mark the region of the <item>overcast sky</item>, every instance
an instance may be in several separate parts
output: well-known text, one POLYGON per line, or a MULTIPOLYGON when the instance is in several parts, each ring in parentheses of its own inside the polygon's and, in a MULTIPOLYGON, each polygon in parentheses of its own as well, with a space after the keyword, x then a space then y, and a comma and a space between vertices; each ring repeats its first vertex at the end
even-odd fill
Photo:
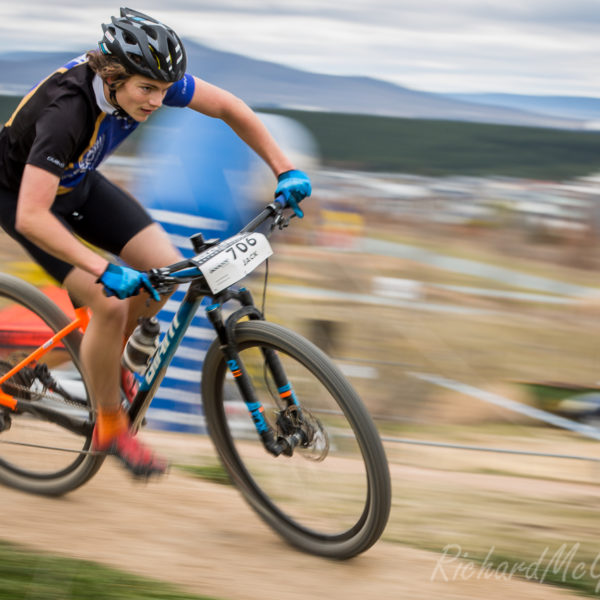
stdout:
MULTIPOLYGON (((439 92, 470 92, 485 91, 530 94, 579 95, 600 97, 600 0, 282 0, 275 2, 252 0, 145 0, 141 2, 131 0, 131 6, 162 20, 184 37, 221 49, 313 71, 335 74, 368 75, 417 89, 439 92)), ((0 51, 44 49, 81 51, 94 47, 100 36, 100 23, 109 21, 110 14, 118 14, 119 6, 85 0, 30 0, 20 2, 0 0, 0 51)))

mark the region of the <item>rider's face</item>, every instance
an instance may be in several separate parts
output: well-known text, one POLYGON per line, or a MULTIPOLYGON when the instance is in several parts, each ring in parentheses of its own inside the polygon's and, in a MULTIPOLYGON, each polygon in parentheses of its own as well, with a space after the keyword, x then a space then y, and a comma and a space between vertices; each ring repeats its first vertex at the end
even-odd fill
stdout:
POLYGON ((118 103, 125 112, 135 120, 139 122, 146 121, 149 116, 161 106, 165 95, 171 84, 171 83, 157 81, 140 75, 133 75, 122 84, 116 91, 116 98, 118 103))

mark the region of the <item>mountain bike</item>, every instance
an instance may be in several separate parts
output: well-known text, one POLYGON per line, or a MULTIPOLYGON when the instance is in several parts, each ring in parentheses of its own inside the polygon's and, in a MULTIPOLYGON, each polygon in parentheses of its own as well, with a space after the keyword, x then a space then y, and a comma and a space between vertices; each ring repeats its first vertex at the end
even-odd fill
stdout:
MULTIPOLYGON (((299 335, 279 325, 266 321, 247 288, 235 286, 274 253, 268 239, 273 230, 288 227, 291 217, 276 201, 266 206, 246 227, 226 241, 205 240, 200 233, 191 237, 195 255, 170 266, 148 271, 152 285, 162 294, 178 285, 187 284, 185 295, 143 375, 138 392, 128 409, 132 426, 138 429, 169 365, 203 299, 208 296, 211 304, 204 310, 217 335, 205 355, 202 372, 202 406, 209 435, 229 477, 258 515, 287 541, 304 551, 328 557, 348 558, 366 550, 379 539, 387 522, 391 501, 390 476, 384 449, 376 428, 360 398, 335 364, 317 347, 299 335)), ((99 469, 105 456, 90 450, 95 411, 79 358, 79 344, 88 319, 87 308, 78 308, 72 321, 40 291, 18 278, 0 274, 0 482, 33 493, 59 496, 87 482, 99 469)))

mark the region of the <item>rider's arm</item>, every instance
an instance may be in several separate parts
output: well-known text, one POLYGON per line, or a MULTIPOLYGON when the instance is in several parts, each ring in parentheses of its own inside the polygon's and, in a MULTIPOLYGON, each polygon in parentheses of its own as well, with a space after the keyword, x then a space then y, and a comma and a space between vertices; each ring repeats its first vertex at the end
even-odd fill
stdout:
POLYGON ((15 226, 18 232, 49 253, 98 277, 105 271, 108 262, 100 256, 77 240, 72 234, 52 213, 50 209, 55 200, 59 182, 59 177, 41 168, 27 164, 24 170, 19 193, 15 226))
POLYGON ((276 176, 295 167, 283 152, 260 119, 242 100, 229 92, 195 77, 195 87, 193 96, 188 106, 199 112, 222 120, 230 126, 240 138, 252 148, 269 166, 276 176))

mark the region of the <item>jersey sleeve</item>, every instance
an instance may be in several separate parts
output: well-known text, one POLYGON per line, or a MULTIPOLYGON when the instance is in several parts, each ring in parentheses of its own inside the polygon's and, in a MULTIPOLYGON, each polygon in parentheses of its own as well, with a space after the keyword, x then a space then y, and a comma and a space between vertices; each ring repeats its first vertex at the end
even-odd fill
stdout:
POLYGON ((61 177, 64 169, 72 162, 79 145, 82 133, 81 123, 89 117, 81 100, 74 96, 70 96, 54 102, 45 109, 36 122, 35 131, 35 137, 26 162, 61 177))
POLYGON ((193 96, 195 87, 195 82, 193 76, 187 73, 186 73, 182 79, 174 83, 168 90, 162 103, 167 106, 182 107, 186 107, 190 102, 193 96))

